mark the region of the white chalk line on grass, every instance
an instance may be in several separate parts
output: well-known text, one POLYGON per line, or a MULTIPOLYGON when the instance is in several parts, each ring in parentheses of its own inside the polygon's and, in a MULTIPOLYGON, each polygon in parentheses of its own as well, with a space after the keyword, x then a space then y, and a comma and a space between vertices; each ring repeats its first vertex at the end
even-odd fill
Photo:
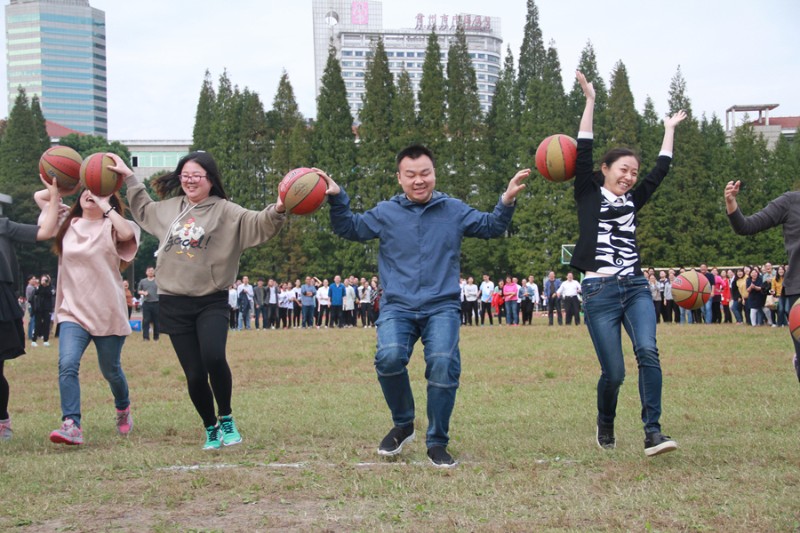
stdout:
MULTIPOLYGON (((226 463, 214 464, 177 465, 155 468, 156 471, 186 472, 193 471, 257 467, 258 468, 283 469, 303 469, 316 467, 333 468, 341 468, 345 467, 360 468, 389 467, 430 467, 430 461, 394 462, 384 461, 382 462, 362 462, 350 464, 311 462, 281 463, 253 463, 231 464, 226 463)), ((537 464, 557 463, 562 464, 575 464, 579 462, 575 460, 565 460, 558 457, 553 460, 538 459, 533 462, 537 464)), ((458 465, 467 467, 480 465, 483 463, 468 461, 470 462, 459 462, 458 465)))

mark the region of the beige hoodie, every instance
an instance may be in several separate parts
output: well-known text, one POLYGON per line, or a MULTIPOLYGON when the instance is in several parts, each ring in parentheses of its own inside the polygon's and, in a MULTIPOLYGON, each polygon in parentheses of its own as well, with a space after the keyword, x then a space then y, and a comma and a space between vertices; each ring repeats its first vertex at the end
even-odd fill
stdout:
POLYGON ((227 291, 228 287, 235 282, 242 252, 246 249, 263 243, 277 234, 285 222, 285 215, 277 212, 273 203, 261 211, 252 211, 216 196, 211 196, 195 206, 191 205, 183 195, 160 201, 153 201, 143 184, 128 184, 127 197, 134 220, 146 231, 159 239, 156 267, 159 294, 191 296, 203 296, 219 291, 227 291))

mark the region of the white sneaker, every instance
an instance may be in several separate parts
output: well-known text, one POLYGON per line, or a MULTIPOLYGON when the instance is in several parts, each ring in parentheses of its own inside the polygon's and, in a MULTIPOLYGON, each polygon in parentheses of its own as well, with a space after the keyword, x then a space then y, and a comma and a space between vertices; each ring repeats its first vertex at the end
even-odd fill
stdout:
POLYGON ((46 340, 43 344, 43 346, 48 347, 50 346, 50 343, 47 341, 46 340))
POLYGON ((31 341, 31 347, 38 347, 38 345, 35 341, 31 341))

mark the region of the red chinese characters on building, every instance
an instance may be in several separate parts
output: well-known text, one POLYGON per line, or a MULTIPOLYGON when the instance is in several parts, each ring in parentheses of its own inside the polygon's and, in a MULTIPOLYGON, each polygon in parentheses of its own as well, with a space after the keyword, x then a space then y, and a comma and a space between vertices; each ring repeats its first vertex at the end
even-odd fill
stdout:
POLYGON ((491 17, 471 14, 458 14, 451 17, 445 14, 439 16, 432 14, 428 15, 426 24, 426 16, 422 13, 418 13, 415 17, 415 29, 420 30, 455 30, 459 25, 463 26, 465 30, 471 31, 488 32, 492 32, 491 17), (440 22, 437 27, 437 17, 440 22))
POLYGON ((368 16, 368 1, 355 0, 351 4, 351 24, 358 25, 367 25, 369 17, 368 16))

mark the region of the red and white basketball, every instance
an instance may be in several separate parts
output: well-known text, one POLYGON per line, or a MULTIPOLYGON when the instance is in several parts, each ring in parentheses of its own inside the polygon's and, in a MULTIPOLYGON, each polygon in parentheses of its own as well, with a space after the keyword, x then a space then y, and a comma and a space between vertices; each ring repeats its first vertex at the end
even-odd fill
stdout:
POLYGON ((279 195, 286 208, 287 212, 297 215, 306 215, 312 213, 321 207, 326 198, 327 183, 325 179, 309 168, 301 167, 288 172, 281 181, 279 187, 279 195))
POLYGON ((81 183, 93 193, 98 196, 108 196, 114 193, 120 189, 123 183, 123 176, 107 168, 115 164, 113 159, 105 153, 96 153, 88 156, 83 162, 80 169, 80 177, 81 183))
POLYGON ((54 146, 45 151, 40 158, 39 165, 39 171, 44 180, 51 184, 53 178, 56 178, 59 190, 64 191, 70 191, 77 185, 80 180, 80 170, 83 160, 79 153, 68 146, 54 146))
POLYGON ((793 337, 796 341, 800 342, 800 299, 798 299, 791 308, 789 314, 789 325, 790 331, 793 337))
POLYGON ((707 303, 711 295, 711 286, 705 275, 701 274, 694 270, 691 270, 677 276, 672 283, 672 292, 673 298, 676 304, 686 309, 691 310, 698 309, 707 303))
POLYGON ((535 159, 536 167, 540 174, 546 179, 553 182, 563 182, 573 178, 576 172, 577 150, 577 141, 571 137, 561 134, 555 134, 544 139, 537 148, 535 159))

